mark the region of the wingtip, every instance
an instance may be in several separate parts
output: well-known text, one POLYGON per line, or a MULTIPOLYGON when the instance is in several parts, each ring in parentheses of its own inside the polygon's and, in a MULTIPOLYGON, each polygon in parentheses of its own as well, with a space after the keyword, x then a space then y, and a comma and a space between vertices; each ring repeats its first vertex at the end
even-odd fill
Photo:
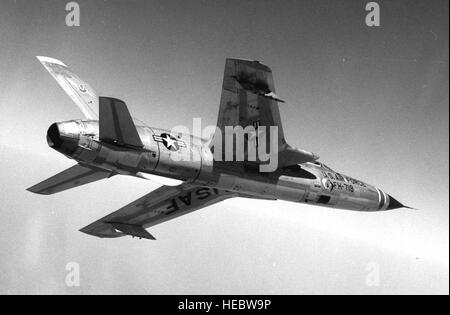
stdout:
POLYGON ((33 188, 34 186, 27 188, 26 191, 37 194, 40 194, 35 190, 33 188))
POLYGON ((35 187, 37 185, 30 187, 25 190, 27 191, 35 194, 42 195, 50 195, 53 193, 49 190, 39 190, 39 188, 35 187))
POLYGON ((68 66, 61 61, 57 59, 49 57, 43 56, 36 56, 37 59, 42 63, 51 63, 56 64, 66 67, 68 66))

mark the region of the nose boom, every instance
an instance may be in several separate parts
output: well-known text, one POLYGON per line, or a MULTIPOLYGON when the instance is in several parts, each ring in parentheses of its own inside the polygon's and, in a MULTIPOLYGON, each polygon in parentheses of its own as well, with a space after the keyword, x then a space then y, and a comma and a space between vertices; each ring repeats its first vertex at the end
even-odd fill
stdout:
POLYGON ((387 208, 387 210, 391 210, 405 207, 408 208, 410 208, 401 203, 393 197, 391 195, 387 195, 389 196, 389 204, 387 208))

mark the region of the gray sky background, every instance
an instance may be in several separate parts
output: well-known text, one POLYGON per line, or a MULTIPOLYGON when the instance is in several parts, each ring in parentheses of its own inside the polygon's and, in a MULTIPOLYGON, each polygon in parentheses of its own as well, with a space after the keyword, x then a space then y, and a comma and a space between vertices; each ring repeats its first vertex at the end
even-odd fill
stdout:
POLYGON ((65 1, 1 0, 0 6, 0 157, 2 165, 0 208, 3 223, 0 234, 0 293, 174 293, 189 294, 236 293, 240 294, 319 293, 448 293, 449 289, 449 77, 448 64, 449 12, 448 1, 381 1, 381 27, 375 29, 365 26, 365 1, 78 1, 81 7, 81 27, 65 27, 65 1), (155 189, 158 185, 131 178, 114 178, 52 196, 40 196, 25 192, 26 188, 74 164, 48 147, 44 135, 52 122, 81 118, 81 113, 36 59, 37 54, 61 59, 101 94, 126 100, 132 114, 153 126, 170 128, 176 125, 191 125, 193 117, 202 117, 204 125, 216 124, 225 57, 240 57, 261 60, 272 68, 278 95, 288 102, 280 106, 286 139, 293 145, 318 153, 323 161, 337 170, 373 184, 420 211, 402 210, 380 213, 356 213, 277 201, 230 200, 150 229, 159 241, 151 242, 132 239, 102 240, 82 234, 78 229, 155 189), (78 262, 81 268, 81 287, 69 289, 64 282, 67 262, 78 262), (380 286, 367 286, 368 266, 379 265, 380 286))

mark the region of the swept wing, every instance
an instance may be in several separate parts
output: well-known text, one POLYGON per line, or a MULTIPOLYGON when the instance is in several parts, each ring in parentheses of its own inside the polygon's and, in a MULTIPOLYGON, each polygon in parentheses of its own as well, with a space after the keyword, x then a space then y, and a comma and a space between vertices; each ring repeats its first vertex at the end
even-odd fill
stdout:
POLYGON ((175 187, 163 186, 151 192, 137 200, 81 229, 80 231, 91 235, 103 238, 113 238, 128 235, 135 237, 150 239, 156 239, 144 229, 178 217, 227 199, 238 196, 238 194, 212 188, 195 186, 188 184, 183 184, 175 187))

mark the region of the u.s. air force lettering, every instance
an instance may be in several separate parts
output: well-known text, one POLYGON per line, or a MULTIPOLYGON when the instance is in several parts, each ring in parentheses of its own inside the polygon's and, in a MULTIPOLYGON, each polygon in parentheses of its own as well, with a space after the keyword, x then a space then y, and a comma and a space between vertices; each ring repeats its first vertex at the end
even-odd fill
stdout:
POLYGON ((196 203, 201 204, 206 200, 216 196, 220 194, 219 189, 212 188, 202 187, 204 188, 199 188, 193 191, 188 191, 184 194, 180 194, 175 198, 167 200, 167 205, 164 214, 169 214, 179 210, 184 207, 195 206, 196 203))

